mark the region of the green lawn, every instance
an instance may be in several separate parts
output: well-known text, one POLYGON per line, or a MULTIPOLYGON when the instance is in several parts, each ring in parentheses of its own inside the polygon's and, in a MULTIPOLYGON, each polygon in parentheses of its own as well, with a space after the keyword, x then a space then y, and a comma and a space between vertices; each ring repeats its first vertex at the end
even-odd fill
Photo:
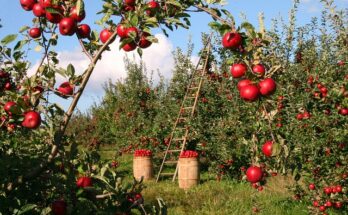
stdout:
MULTIPOLYGON (((162 198, 166 204, 168 210, 168 214, 173 215, 192 215, 196 214, 203 215, 244 215, 253 214, 253 207, 257 207, 260 212, 256 214, 269 215, 297 215, 308 214, 307 205, 300 201, 293 201, 286 187, 289 183, 289 180, 281 176, 271 177, 265 186, 263 191, 260 192, 254 189, 247 183, 243 183, 224 180, 217 182, 212 175, 202 172, 201 177, 203 182, 199 185, 187 191, 179 189, 177 183, 174 183, 169 180, 156 183, 154 181, 144 182, 146 187, 143 192, 146 206, 157 204, 157 198, 162 198)), ((118 168, 119 174, 123 176, 125 181, 132 181, 132 155, 125 155, 117 158, 120 164, 118 168)), ((101 153, 106 160, 114 157, 116 153, 108 152, 104 148, 101 153)))
MULTIPOLYGON (((292 195, 286 188, 291 182, 288 177, 278 176, 269 178, 266 185, 264 186, 264 190, 260 192, 252 188, 249 183, 226 180, 219 182, 215 180, 215 176, 206 173, 201 173, 201 184, 187 191, 178 188, 178 184, 167 180, 156 183, 153 181, 144 182, 146 187, 142 192, 147 210, 151 212, 150 205, 157 205, 157 198, 162 198, 168 209, 168 214, 173 215, 206 215, 242 215, 255 214, 253 210, 254 206, 260 210, 257 214, 268 215, 296 215, 309 214, 306 203, 292 200, 292 195)), ((133 180, 132 171, 132 155, 124 155, 116 158, 120 165, 117 170, 125 182, 129 182, 133 180)), ((115 159, 116 153, 110 148, 101 148, 100 153, 103 159, 115 159)), ((331 214, 339 215, 333 211, 327 211, 331 214)))

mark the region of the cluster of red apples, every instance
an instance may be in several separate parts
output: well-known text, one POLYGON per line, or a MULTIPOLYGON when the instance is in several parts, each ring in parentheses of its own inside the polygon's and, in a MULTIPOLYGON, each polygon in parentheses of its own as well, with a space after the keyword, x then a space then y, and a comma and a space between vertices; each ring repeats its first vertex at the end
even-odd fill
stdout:
MULTIPOLYGON (((22 100, 24 104, 24 107, 22 107, 13 101, 8 101, 2 104, 4 112, 0 119, 0 128, 7 128, 8 131, 14 131, 17 126, 21 126, 30 129, 34 129, 39 127, 41 123, 41 118, 39 113, 31 108, 28 98, 24 96, 22 100), (18 121, 21 121, 21 123, 17 124, 18 121)), ((10 74, 0 69, 0 95, 6 91, 17 90, 12 82, 10 74)), ((41 90, 39 89, 33 89, 36 90, 41 90)))
MULTIPOLYGON (((313 76, 309 76, 307 82, 310 87, 311 88, 307 88, 306 91, 309 92, 313 91, 313 97, 317 99, 321 99, 325 100, 328 95, 329 91, 329 88, 323 84, 324 83, 318 82, 318 76, 315 80, 313 76), (314 83, 317 82, 316 86, 316 90, 314 83)), ((343 107, 341 104, 337 103, 336 102, 335 106, 337 110, 338 114, 342 115, 343 116, 347 116, 348 114, 348 109, 347 107, 343 107)), ((341 86, 340 91, 340 95, 341 95, 346 98, 348 98, 348 91, 347 91, 345 86, 341 86)), ((329 115, 331 114, 331 110, 329 109, 325 109, 324 112, 325 114, 329 115)))
MULTIPOLYGON (((83 8, 77 8, 75 4, 74 6, 65 4, 53 5, 51 0, 20 0, 20 3, 24 10, 33 12, 34 16, 44 18, 48 21, 54 24, 58 24, 60 34, 66 36, 71 36, 76 33, 80 39, 90 38, 91 30, 90 25, 84 24, 78 24, 85 18, 86 14, 83 8)), ((137 27, 127 25, 122 22, 118 24, 116 29, 105 29, 100 32, 99 38, 102 43, 106 43, 109 39, 115 30, 122 41, 127 39, 131 39, 125 43, 122 48, 127 52, 135 50, 138 47, 144 49, 149 47, 152 43, 147 37, 152 36, 147 32, 140 31, 137 27)), ((151 0, 147 5, 148 8, 145 13, 149 16, 154 16, 159 11, 160 7, 159 3, 151 0)), ((123 8, 121 9, 123 13, 135 10, 135 0, 125 0, 123 3, 123 8)), ((29 36, 35 39, 41 37, 42 29, 38 27, 34 27, 28 30, 29 36)))
MULTIPOLYGON (((117 34, 120 38, 121 42, 125 40, 131 39, 123 45, 122 49, 127 52, 135 50, 138 47, 144 49, 149 47, 153 43, 147 38, 151 36, 148 32, 142 31, 135 26, 130 26, 125 24, 121 22, 117 26, 115 30, 109 29, 105 29, 100 32, 100 41, 105 44, 109 39, 116 29, 117 34)), ((155 1, 151 1, 147 3, 148 10, 146 10, 146 14, 151 17, 155 15, 159 11, 160 7, 159 3, 155 1)), ((121 10, 124 12, 134 11, 135 9, 136 0, 123 0, 123 7, 121 10)))
MULTIPOLYGON (((330 186, 324 187, 322 192, 326 194, 328 196, 325 198, 320 199, 318 198, 313 201, 313 206, 319 209, 319 211, 323 212, 327 211, 325 210, 332 207, 338 209, 339 209, 343 207, 344 206, 344 202, 340 201, 333 202, 330 198, 331 194, 335 195, 342 194, 343 192, 343 188, 341 185, 338 185, 334 186, 330 186)), ((314 183, 310 183, 308 187, 310 191, 315 191, 319 192, 319 191, 314 183)))
MULTIPOLYGON (((22 95, 16 99, 10 99, 4 102, 5 103, 0 103, 3 107, 3 113, 0 119, 0 128, 7 128, 8 132, 12 132, 18 127, 23 127, 29 129, 34 129, 38 128, 41 124, 41 117, 39 112, 35 110, 37 105, 31 103, 29 94, 33 95, 40 94, 44 93, 44 87, 40 86, 33 87, 29 89, 25 89, 20 85, 15 86, 12 80, 10 73, 0 70, 0 94, 4 94, 7 91, 15 91, 22 95)), ((74 90, 73 86, 68 82, 63 82, 57 90, 57 93, 62 96, 69 96, 73 94, 74 90)))
POLYGON ((197 158, 198 156, 199 155, 197 151, 189 150, 184 150, 186 151, 182 151, 180 155, 180 158, 197 158))
MULTIPOLYGON (((66 36, 71 36, 76 33, 81 38, 89 38, 91 31, 90 26, 86 24, 78 24, 85 18, 86 14, 83 9, 79 9, 75 6, 67 5, 53 5, 52 0, 20 0, 20 3, 23 9, 27 11, 32 11, 34 16, 44 18, 49 22, 54 24, 58 24, 60 34, 66 36)), ((41 37, 42 29, 38 27, 34 27, 28 30, 29 36, 35 39, 41 37)))
MULTIPOLYGON (((261 96, 259 95, 266 96, 270 95, 276 91, 276 85, 275 81, 271 78, 266 78, 262 80, 257 84, 254 84, 251 80, 247 79, 243 79, 239 81, 237 86, 240 93, 240 97, 247 101, 255 101, 261 96)), ((223 47, 227 49, 238 50, 243 50, 242 44, 243 40, 242 36, 237 32, 229 32, 224 35, 222 39, 222 43, 223 47)), ((248 66, 244 63, 235 63, 230 67, 231 74, 233 78, 244 78, 248 70, 248 66)), ((252 66, 252 72, 257 76, 261 78, 265 75, 266 70, 264 65, 260 64, 256 64, 252 66)))
MULTIPOLYGON (((260 184, 260 183, 267 174, 262 170, 262 164, 261 167, 255 165, 251 165, 246 171, 246 175, 247 181, 249 181, 252 185, 252 187, 261 191, 263 190, 263 188, 260 184)), ((271 157, 273 153, 273 141, 269 140, 263 144, 262 149, 263 154, 267 157, 271 157)))
POLYGON ((135 150, 134 155, 134 157, 148 157, 152 156, 152 154, 151 150, 143 149, 137 149, 139 150, 135 150))

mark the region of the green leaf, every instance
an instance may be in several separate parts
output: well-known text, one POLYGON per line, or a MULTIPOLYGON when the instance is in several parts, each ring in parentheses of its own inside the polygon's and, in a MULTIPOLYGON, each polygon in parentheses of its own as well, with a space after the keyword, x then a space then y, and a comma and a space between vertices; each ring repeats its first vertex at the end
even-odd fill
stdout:
POLYGON ((248 22, 244 22, 239 26, 242 28, 243 28, 248 31, 251 35, 255 35, 255 29, 253 25, 248 22))
POLYGON ((11 34, 6 36, 1 40, 1 43, 4 45, 6 45, 14 41, 14 39, 15 41, 18 35, 16 34, 11 34))
POLYGON ((100 175, 103 177, 104 176, 106 171, 107 171, 107 166, 103 166, 105 167, 102 167, 100 171, 100 175))
POLYGON ((272 156, 278 156, 281 152, 281 148, 280 144, 276 143, 273 143, 272 146, 272 156))
POLYGON ((18 215, 20 215, 32 210, 38 206, 34 204, 26 204, 28 205, 24 205, 20 210, 18 213, 18 215))
POLYGON ((78 15, 80 15, 84 10, 84 2, 82 0, 78 0, 76 4, 77 14, 78 15))
POLYGON ((47 7, 46 9, 45 7, 46 12, 48 12, 52 14, 61 14, 59 15, 63 16, 60 11, 56 10, 56 9, 51 7, 47 7))
POLYGON ((170 4, 180 8, 182 8, 181 3, 180 5, 179 1, 166 1, 166 4, 170 4))
POLYGON ((138 15, 135 14, 131 17, 130 22, 132 26, 137 26, 139 22, 139 20, 138 15))
POLYGON ((28 43, 28 40, 20 40, 22 41, 18 41, 14 48, 15 51, 22 49, 22 47, 28 43))
POLYGON ((29 26, 22 26, 19 31, 21 33, 22 33, 30 28, 29 26))
POLYGON ((123 48, 124 45, 133 41, 133 39, 131 38, 127 38, 122 40, 120 45, 119 48, 119 49, 123 48))
POLYGON ((67 72, 66 72, 68 76, 74 76, 75 74, 75 69, 73 65, 71 64, 69 64, 67 68, 67 72))
POLYGON ((141 48, 137 48, 137 51, 140 57, 142 57, 143 52, 141 48))

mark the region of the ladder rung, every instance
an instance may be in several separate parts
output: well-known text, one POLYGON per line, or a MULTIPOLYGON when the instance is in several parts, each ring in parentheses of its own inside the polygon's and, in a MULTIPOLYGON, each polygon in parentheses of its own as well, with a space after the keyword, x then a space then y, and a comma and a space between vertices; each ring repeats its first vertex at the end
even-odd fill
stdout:
POLYGON ((175 164, 179 162, 177 161, 166 161, 163 163, 168 164, 175 164))
POLYGON ((182 141, 186 139, 187 138, 184 137, 180 138, 175 138, 171 141, 182 141))
POLYGON ((175 174, 176 173, 160 173, 160 175, 169 176, 171 176, 175 174))
POLYGON ((200 87, 190 87, 188 88, 189 90, 194 89, 198 89, 200 87))
POLYGON ((181 109, 193 109, 195 107, 192 106, 190 107, 184 107, 181 109))
POLYGON ((168 152, 181 152, 181 150, 168 150, 168 152))
POLYGON ((197 97, 189 96, 191 97, 186 97, 186 99, 195 99, 197 97))

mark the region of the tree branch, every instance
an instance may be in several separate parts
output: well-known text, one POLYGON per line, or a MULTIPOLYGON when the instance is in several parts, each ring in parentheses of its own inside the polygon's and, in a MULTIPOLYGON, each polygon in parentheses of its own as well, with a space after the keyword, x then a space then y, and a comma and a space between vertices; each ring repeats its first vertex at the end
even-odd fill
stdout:
POLYGON ((78 39, 83 51, 87 57, 88 57, 91 62, 93 61, 93 57, 92 56, 87 50, 84 44, 83 43, 82 39, 78 38, 80 39, 78 39))
POLYGON ((201 10, 211 15, 214 19, 218 20, 224 24, 231 26, 232 31, 235 31, 235 24, 224 19, 219 16, 211 11, 212 10, 208 8, 200 5, 195 5, 193 6, 200 10, 201 10))
POLYGON ((64 135, 69 122, 72 115, 85 88, 89 80, 89 79, 95 68, 96 63, 101 59, 102 54, 116 37, 117 33, 116 30, 111 36, 107 42, 101 47, 93 58, 86 71, 81 84, 80 88, 76 94, 74 95, 73 100, 67 112, 66 113, 59 129, 56 133, 54 138, 50 155, 48 157, 47 161, 43 163, 36 168, 32 170, 26 175, 18 177, 16 181, 8 183, 6 187, 7 189, 7 193, 11 192, 12 190, 25 182, 37 177, 41 174, 54 159, 58 153, 61 146, 62 139, 64 135))
POLYGON ((273 132, 270 118, 266 108, 264 104, 262 104, 264 110, 267 118, 269 130, 270 130, 271 136, 274 144, 276 142, 275 139, 273 132))

